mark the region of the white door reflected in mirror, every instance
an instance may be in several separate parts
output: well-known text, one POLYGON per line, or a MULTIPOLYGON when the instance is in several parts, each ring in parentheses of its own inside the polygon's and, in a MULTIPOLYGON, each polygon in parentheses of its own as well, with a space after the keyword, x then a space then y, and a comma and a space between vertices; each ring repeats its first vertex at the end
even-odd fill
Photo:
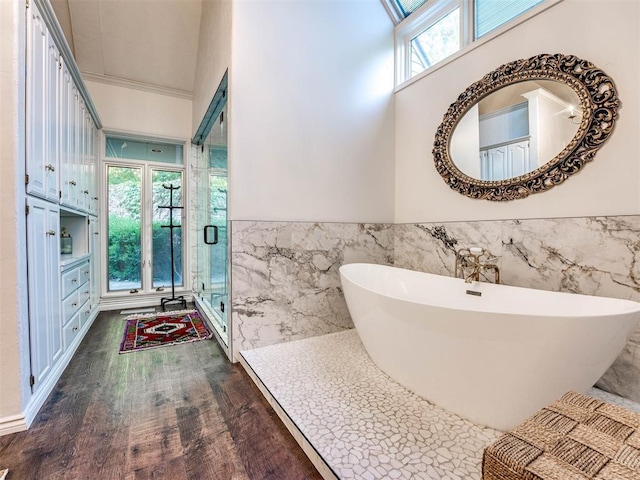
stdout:
POLYGON ((506 180, 526 174, 542 166, 559 155, 577 133, 581 119, 580 101, 575 91, 570 87, 558 81, 537 79, 511 84, 497 90, 477 102, 463 115, 452 133, 450 145, 451 158, 456 167, 464 174, 477 180, 492 181, 506 180))

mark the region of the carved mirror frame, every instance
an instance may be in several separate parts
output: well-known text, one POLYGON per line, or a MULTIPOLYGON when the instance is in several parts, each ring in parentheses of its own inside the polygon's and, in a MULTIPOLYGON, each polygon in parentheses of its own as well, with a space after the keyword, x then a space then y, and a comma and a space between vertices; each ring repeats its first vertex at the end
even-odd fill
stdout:
POLYGON ((595 154, 612 133, 620 105, 614 82, 609 76, 590 62, 572 55, 554 54, 543 54, 507 63, 499 67, 468 87, 449 108, 436 132, 433 150, 435 167, 449 187, 468 197, 496 201, 514 200, 547 190, 563 182, 594 158, 595 154), (503 87, 527 80, 555 80, 568 86, 577 94, 583 114, 576 134, 560 153, 535 170, 520 176, 504 180, 490 181, 476 179, 463 174, 453 162, 450 156, 450 143, 453 131, 466 112, 481 99, 503 87))

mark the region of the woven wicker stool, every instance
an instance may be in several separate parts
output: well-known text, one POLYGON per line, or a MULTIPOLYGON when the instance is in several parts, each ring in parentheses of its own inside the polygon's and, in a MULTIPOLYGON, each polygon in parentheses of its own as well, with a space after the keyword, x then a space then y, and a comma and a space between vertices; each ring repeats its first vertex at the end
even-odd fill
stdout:
POLYGON ((587 479, 604 480, 640 480, 640 415, 625 409, 579 393, 569 392, 559 400, 541 410, 512 431, 505 434, 485 449, 482 462, 483 480, 583 480, 587 479))

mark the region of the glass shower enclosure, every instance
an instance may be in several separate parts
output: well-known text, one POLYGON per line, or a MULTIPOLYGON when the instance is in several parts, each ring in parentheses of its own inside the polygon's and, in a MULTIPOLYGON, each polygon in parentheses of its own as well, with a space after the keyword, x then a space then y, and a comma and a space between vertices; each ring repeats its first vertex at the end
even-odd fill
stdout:
POLYGON ((221 339, 229 346, 228 317, 228 300, 229 290, 228 227, 227 203, 228 197, 227 181, 228 175, 226 114, 227 108, 225 104, 200 149, 195 167, 195 174, 197 185, 196 226, 197 230, 196 241, 196 261, 194 290, 198 304, 214 325, 221 339))

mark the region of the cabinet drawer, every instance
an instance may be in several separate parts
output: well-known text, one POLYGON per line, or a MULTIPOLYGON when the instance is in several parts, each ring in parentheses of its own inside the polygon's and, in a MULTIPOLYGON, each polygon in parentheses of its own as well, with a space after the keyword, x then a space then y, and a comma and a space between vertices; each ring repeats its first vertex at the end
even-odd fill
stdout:
POLYGON ((87 282, 83 285, 82 285, 78 291, 78 305, 82 305, 89 300, 90 296, 90 286, 89 282, 87 282))
POLYGON ((76 315, 68 324, 64 326, 63 331, 64 347, 66 351, 77 336, 80 330, 80 316, 76 315))
POLYGON ((89 264, 88 262, 78 267, 79 269, 79 285, 81 285, 89 281, 90 275, 90 269, 89 264))
POLYGON ((79 287, 81 283, 79 273, 79 269, 75 268, 73 269, 62 273, 61 280, 62 285, 61 288, 61 294, 63 299, 65 298, 79 287))
POLYGON ((74 292, 66 299, 62 302, 63 320, 63 324, 66 324, 75 314, 79 309, 80 306, 78 292, 74 292))
POLYGON ((86 301, 82 306, 78 315, 79 317, 79 322, 81 329, 86 324, 90 316, 91 312, 91 307, 90 302, 86 301))

